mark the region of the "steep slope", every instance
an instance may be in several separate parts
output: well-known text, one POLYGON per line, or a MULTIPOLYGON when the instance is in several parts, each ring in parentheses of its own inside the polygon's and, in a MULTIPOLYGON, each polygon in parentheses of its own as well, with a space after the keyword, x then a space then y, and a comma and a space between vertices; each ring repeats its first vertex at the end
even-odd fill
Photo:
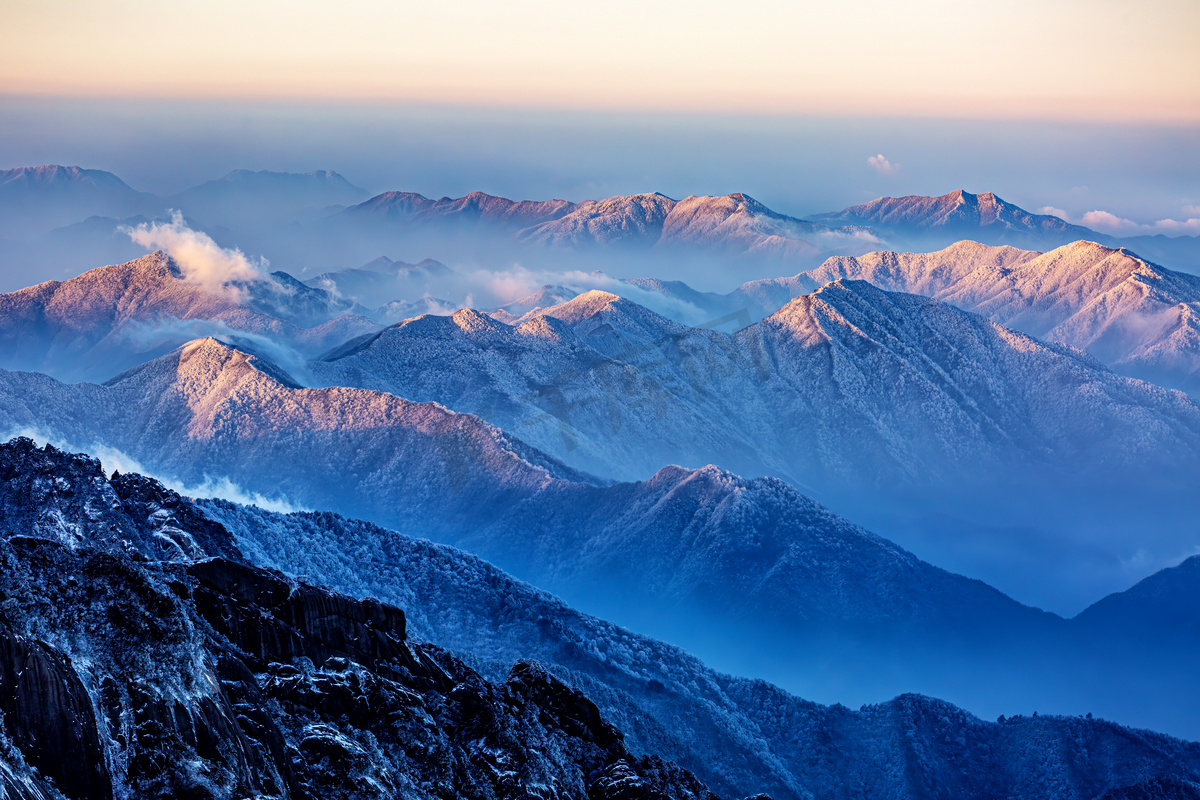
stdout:
POLYGON ((334 352, 309 367, 315 381, 329 385, 355 385, 437 402, 486 417, 567 463, 617 478, 643 477, 666 461, 695 466, 717 461, 741 472, 782 474, 802 485, 825 487, 844 481, 918 481, 972 472, 980 477, 1001 466, 1091 465, 1102 471, 1129 457, 1149 466, 1193 463, 1200 450, 1200 417, 1194 404, 1176 395, 1112 375, 1075 350, 1041 343, 940 302, 881 291, 862 281, 837 281, 794 301, 765 320, 732 335, 679 325, 616 295, 594 291, 537 312, 515 329, 466 310, 449 317, 412 320, 334 352))
POLYGON ((1084 349, 1119 371, 1193 393, 1200 389, 1200 278, 1159 267, 1123 250, 1116 250, 1090 242, 1075 242, 1044 254, 1007 248, 991 248, 971 242, 961 242, 941 251, 926 254, 874 253, 857 258, 833 258, 807 275, 818 282, 844 277, 865 279, 885 289, 913 292, 941 299, 1044 339, 1059 341, 1084 349))
POLYGON ((909 694, 855 711, 806 702, 765 683, 722 676, 677 649, 586 616, 468 554, 328 514, 277 514, 221 502, 191 502, 136 474, 105 478, 95 461, 17 442, 0 447, 0 471, 37 491, 11 493, 7 509, 30 519, 55 519, 80 535, 69 548, 44 529, 25 536, 0 535, 5 613, 0 629, 32 665, 13 699, 28 699, 42 679, 66 678, 54 699, 3 717, 3 729, 26 756, 7 768, 25 781, 91 788, 91 797, 114 785, 142 796, 239 795, 310 797, 471 796, 538 791, 543 797, 710 797, 694 777, 656 756, 697 765, 702 779, 734 796, 765 789, 778 798, 866 796, 1008 796, 1082 799, 1136 785, 1183 786, 1200 778, 1200 747, 1167 737, 1082 717, 1016 716, 990 724, 934 699, 909 694), (75 707, 73 759, 40 751, 30 743, 63 732, 64 720, 54 712, 75 707), (166 557, 146 528, 205 542, 205 549, 166 557), (272 563, 309 574, 366 600, 358 600, 262 569, 272 563), (628 741, 604 719, 631 722, 628 741), (112 612, 94 614, 98 597, 112 612), (458 659, 479 667, 492 685, 458 659))
POLYGON ((59 530, 25 530, 0 537, 0 596, 5 600, 0 622, 0 762, 6 796, 80 798, 341 798, 538 796, 548 798, 714 798, 699 781, 671 763, 634 755, 589 700, 531 662, 517 662, 502 682, 491 684, 442 648, 408 641, 404 611, 373 599, 357 600, 245 564, 226 529, 198 517, 188 501, 137 475, 106 478, 92 459, 36 449, 26 439, 4 447, 0 469, 35 492, 6 497, 8 509, 29 518, 56 518, 59 530), (154 536, 188 542, 190 550, 167 552, 144 532, 148 522, 157 526, 154 536), (55 534, 64 528, 77 535, 65 544, 55 534))
POLYGON ((381 393, 346 388, 306 389, 290 386, 272 364, 210 340, 198 341, 101 386, 66 386, 29 373, 3 373, 3 427, 47 430, 62 440, 118 450, 159 473, 196 486, 210 477, 227 477, 249 492, 288 498, 303 505, 355 512, 404 530, 462 543, 532 580, 580 596, 605 593, 619 585, 669 607, 693 608, 719 602, 730 621, 750 611, 775 624, 809 621, 815 628, 837 621, 864 628, 964 629, 967 615, 997 621, 1038 616, 987 587, 932 568, 902 550, 836 517, 782 482, 769 479, 746 481, 710 466, 696 471, 666 467, 649 481, 608 486, 582 482, 582 476, 471 416, 381 393), (870 581, 849 581, 847 570, 870 573, 870 581))
POLYGON ((1177 651, 1190 651, 1194 656, 1200 648, 1197 644, 1200 640, 1200 556, 1191 556, 1178 565, 1158 572, 1144 579, 1126 591, 1108 596, 1089 607, 1076 618, 1076 623, 1091 630, 1117 632, 1129 639, 1139 641, 1142 646, 1155 646, 1177 651))
POLYGON ((167 352, 183 342, 208 333, 257 338, 262 346, 282 350, 289 346, 309 355, 319 353, 351 336, 376 328, 376 324, 356 313, 363 309, 279 272, 250 281, 227 282, 216 288, 194 280, 161 251, 127 263, 94 269, 68 281, 52 281, 0 296, 0 368, 39 370, 66 379, 103 380, 148 358, 167 352))

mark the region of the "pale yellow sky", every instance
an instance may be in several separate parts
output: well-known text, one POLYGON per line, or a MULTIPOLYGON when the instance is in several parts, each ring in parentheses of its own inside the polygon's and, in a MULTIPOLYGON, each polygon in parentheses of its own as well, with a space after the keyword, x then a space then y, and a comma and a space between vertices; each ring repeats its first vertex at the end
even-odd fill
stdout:
POLYGON ((1070 0, 911 0, 907 2, 860 0, 821 3, 610 0, 592 3, 464 0, 323 2, 268 0, 4 0, 0 5, 0 93, 82 96, 388 100, 516 106, 749 112, 1034 117, 1140 121, 1200 120, 1200 4, 1197 0, 1070 0))

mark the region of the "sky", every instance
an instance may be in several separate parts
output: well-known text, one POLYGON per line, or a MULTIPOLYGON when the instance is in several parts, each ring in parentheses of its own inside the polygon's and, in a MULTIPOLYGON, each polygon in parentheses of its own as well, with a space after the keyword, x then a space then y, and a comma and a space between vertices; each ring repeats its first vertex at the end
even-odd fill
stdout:
POLYGON ((9 95, 401 101, 516 107, 745 113, 1026 117, 1130 122, 1200 120, 1200 5, 1192 0, 1008 0, 1001 2, 954 0, 729 3, 706 0, 608 0, 602 3, 566 3, 548 0, 444 0, 440 3, 372 0, 333 3, 310 0, 178 0, 168 3, 145 0, 6 0, 0 10, 6 45, 0 53, 0 84, 9 95))
POLYGON ((351 0, 347 2, 80 0, 8 0, 0 5, 0 168, 55 162, 114 171, 137 189, 168 195, 236 168, 299 171, 333 168, 367 190, 405 189, 440 197, 481 190, 513 197, 583 199, 653 190, 675 196, 744 192, 786 213, 802 215, 833 210, 880 196, 990 190, 1030 210, 1045 210, 1109 233, 1200 233, 1200 172, 1200 4, 1193 0, 973 2, 962 0, 729 3, 613 0, 603 3, 351 0))

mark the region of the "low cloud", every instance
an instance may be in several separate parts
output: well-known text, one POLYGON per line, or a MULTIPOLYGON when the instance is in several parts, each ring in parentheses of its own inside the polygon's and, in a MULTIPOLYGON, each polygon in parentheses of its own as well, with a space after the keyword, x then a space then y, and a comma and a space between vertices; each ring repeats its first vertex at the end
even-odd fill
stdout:
POLYGON ((233 282, 258 280, 266 277, 266 260, 252 261, 239 250, 222 248, 209 236, 186 225, 180 211, 172 211, 170 222, 143 223, 135 227, 122 226, 121 230, 137 244, 148 249, 163 249, 177 264, 185 280, 198 286, 213 294, 238 293, 237 288, 228 285, 233 282))
POLYGON ((1050 206, 1043 206, 1037 210, 1037 213, 1044 215, 1051 215, 1059 218, 1065 221, 1070 221, 1070 216, 1068 212, 1062 209, 1050 206))
MULTIPOLYGON (((1115 236, 1152 235, 1156 234, 1177 235, 1200 235, 1200 217, 1191 217, 1181 220, 1167 218, 1159 220, 1151 224, 1140 223, 1103 210, 1094 210, 1086 212, 1080 218, 1075 218, 1065 210, 1049 206, 1038 209, 1039 213, 1057 216, 1065 221, 1115 236)), ((1184 205, 1183 210, 1186 214, 1200 213, 1200 208, 1184 205)))
POLYGON ((450 303, 458 302, 452 298, 463 298, 460 305, 452 306, 427 294, 419 300, 398 304, 397 312, 448 314, 464 306, 486 311, 505 306, 537 292, 544 286, 560 286, 577 293, 598 289, 611 292, 677 321, 693 325, 707 321, 710 315, 704 310, 685 300, 638 287, 600 271, 531 269, 520 264, 515 264, 507 269, 499 270, 481 269, 456 275, 452 286, 445 287, 444 295, 451 298, 450 303))
MULTIPOLYGON (((1184 235, 1200 235, 1200 218, 1190 218, 1183 220, 1165 219, 1157 221, 1154 225, 1155 232, 1168 233, 1176 233, 1184 235)), ((1190 213, 1196 213, 1200 214, 1200 210, 1193 209, 1190 213)))
POLYGON ((901 165, 892 163, 882 154, 878 154, 868 158, 867 163, 881 175, 892 176, 898 174, 901 165))
POLYGON ((1104 232, 1118 234, 1123 233, 1136 232, 1141 226, 1132 221, 1103 210, 1094 210, 1085 213, 1080 220, 1082 225, 1104 232))

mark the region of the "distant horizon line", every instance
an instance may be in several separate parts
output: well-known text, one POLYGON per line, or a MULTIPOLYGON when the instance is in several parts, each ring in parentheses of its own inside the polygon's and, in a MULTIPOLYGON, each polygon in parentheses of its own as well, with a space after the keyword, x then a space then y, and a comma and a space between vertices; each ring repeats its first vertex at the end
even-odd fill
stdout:
POLYGON ((251 107, 260 111, 326 107, 365 111, 418 111, 452 113, 533 114, 594 116, 616 114, 636 118, 763 120, 881 120, 1073 124, 1122 128, 1155 127, 1200 127, 1200 106, 1166 109, 1156 106, 1141 115, 1133 114, 1127 103, 1105 102, 1102 114, 1079 106, 1094 104, 1071 98, 1040 98, 1035 101, 1012 99, 990 101, 993 107, 972 107, 952 101, 940 107, 927 101, 901 107, 894 103, 869 107, 859 104, 837 106, 819 103, 803 108, 766 107, 760 103, 725 106, 680 103, 672 105, 649 102, 557 102, 552 99, 501 100, 488 97, 432 98, 415 95, 309 95, 256 92, 226 93, 105 92, 0 90, 0 103, 126 104, 131 105, 170 103, 185 106, 251 107))

